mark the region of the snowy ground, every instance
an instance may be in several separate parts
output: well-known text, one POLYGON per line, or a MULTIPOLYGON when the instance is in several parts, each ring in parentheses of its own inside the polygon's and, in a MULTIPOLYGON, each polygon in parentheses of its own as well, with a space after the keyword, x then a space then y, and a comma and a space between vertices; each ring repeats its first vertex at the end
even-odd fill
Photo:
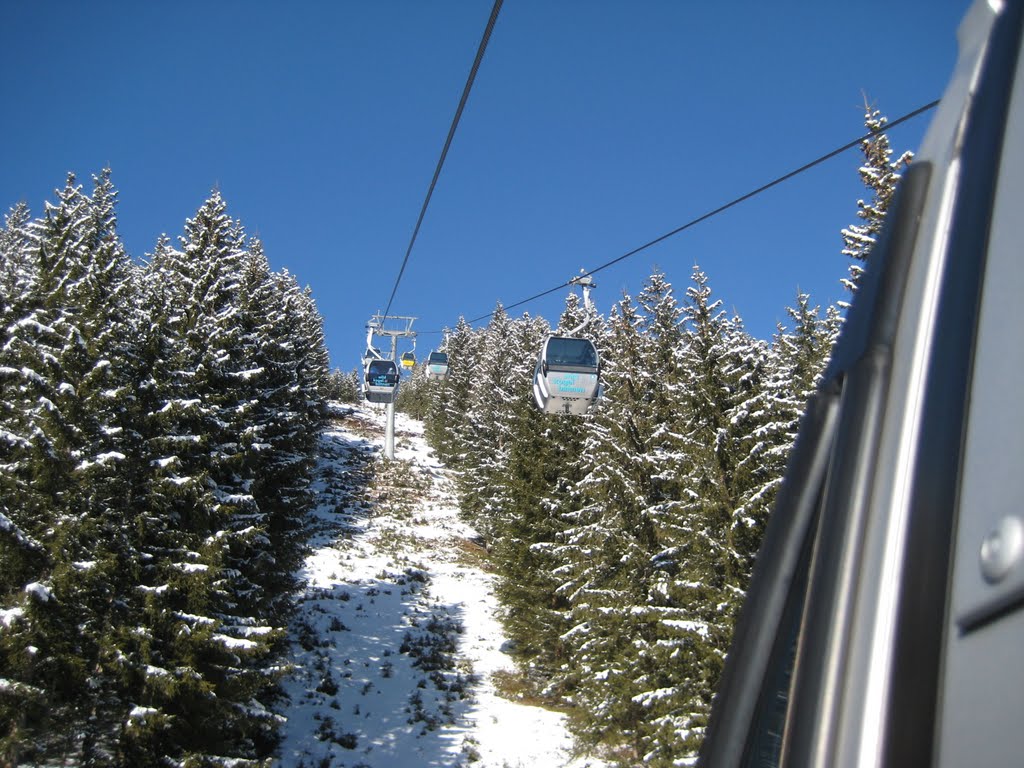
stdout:
POLYGON ((473 531, 459 521, 449 479, 422 439, 422 425, 398 415, 396 461, 382 459, 384 413, 366 408, 349 413, 324 435, 318 483, 317 531, 302 577, 306 583, 292 627, 292 673, 284 684, 291 701, 285 712, 280 765, 284 768, 414 768, 600 768, 601 761, 573 757, 563 714, 498 697, 494 683, 494 673, 515 668, 502 648, 506 640, 496 617, 492 575, 487 574, 473 531))

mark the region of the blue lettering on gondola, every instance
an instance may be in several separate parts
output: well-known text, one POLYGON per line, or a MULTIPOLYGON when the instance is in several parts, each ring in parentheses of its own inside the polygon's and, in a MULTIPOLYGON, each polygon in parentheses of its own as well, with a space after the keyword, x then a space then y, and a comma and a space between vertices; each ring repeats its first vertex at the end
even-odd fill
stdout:
POLYGON ((561 394, 585 394, 587 389, 579 384, 580 374, 564 374, 557 376, 551 376, 550 381, 556 391, 561 394))

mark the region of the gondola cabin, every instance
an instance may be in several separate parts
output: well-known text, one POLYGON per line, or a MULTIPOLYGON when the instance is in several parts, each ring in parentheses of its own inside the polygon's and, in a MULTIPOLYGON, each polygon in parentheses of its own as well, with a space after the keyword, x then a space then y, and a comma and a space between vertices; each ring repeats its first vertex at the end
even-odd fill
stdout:
POLYGON ((431 352, 426 363, 427 368, 426 372, 428 379, 442 380, 446 379, 448 372, 448 357, 447 353, 441 352, 431 352))
POLYGON ((536 366, 533 384, 535 402, 541 410, 550 413, 585 414, 601 395, 599 376, 600 364, 596 348, 590 340, 582 338, 551 336, 544 343, 536 366))
POLYGON ((393 360, 375 359, 368 363, 365 376, 365 394, 368 401, 375 403, 393 403, 397 394, 399 379, 398 368, 393 360))
POLYGON ((411 351, 403 354, 401 358, 401 365, 405 368, 411 369, 411 368, 415 367, 416 361, 415 355, 411 351))

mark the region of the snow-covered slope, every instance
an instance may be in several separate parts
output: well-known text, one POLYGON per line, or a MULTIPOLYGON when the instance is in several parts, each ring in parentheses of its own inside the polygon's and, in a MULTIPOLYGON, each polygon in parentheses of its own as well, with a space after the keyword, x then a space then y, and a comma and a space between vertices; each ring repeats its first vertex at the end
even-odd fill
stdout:
POLYGON ((480 768, 581 768, 603 764, 573 757, 563 714, 498 697, 493 675, 514 666, 502 649, 506 641, 497 618, 492 577, 486 573, 474 532, 459 520, 449 480, 422 438, 422 425, 398 415, 396 461, 382 459, 383 412, 357 409, 345 414, 323 437, 313 546, 301 575, 305 584, 292 627, 292 673, 284 680, 288 696, 280 764, 284 768, 339 766, 371 768, 415 768, 419 766, 472 766, 480 768))

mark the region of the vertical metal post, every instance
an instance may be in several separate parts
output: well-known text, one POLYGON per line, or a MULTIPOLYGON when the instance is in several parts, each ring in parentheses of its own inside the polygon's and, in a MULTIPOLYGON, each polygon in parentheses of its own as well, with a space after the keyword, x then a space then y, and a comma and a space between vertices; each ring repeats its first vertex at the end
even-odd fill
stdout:
POLYGON ((386 411, 387 419, 386 424, 385 447, 385 455, 387 459, 393 460, 395 456, 395 402, 389 402, 386 407, 386 411))
MULTIPOLYGON (((395 454, 395 404, 393 400, 387 404, 386 411, 385 455, 388 460, 394 460, 395 454)), ((396 362, 397 344, 397 337, 392 335, 391 342, 391 360, 396 362)))
MULTIPOLYGON (((368 331, 367 344, 369 357, 381 357, 380 353, 373 351, 372 339, 375 335, 391 337, 391 344, 390 359, 397 364, 397 340, 399 336, 406 338, 411 337, 415 348, 416 333, 412 331, 412 324, 417 319, 413 317, 385 316, 376 313, 367 325, 368 331), (384 327, 387 320, 405 322, 404 330, 384 327)), ((387 403, 386 410, 385 457, 393 461, 395 453, 395 403, 387 403)))

